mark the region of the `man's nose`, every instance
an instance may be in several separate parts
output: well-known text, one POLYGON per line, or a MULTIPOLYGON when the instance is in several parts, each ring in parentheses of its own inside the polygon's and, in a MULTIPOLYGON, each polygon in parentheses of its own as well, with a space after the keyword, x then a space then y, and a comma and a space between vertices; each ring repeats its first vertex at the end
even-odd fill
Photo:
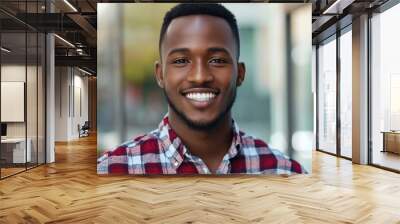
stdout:
POLYGON ((189 75, 188 74, 187 81, 195 83, 200 84, 213 81, 213 75, 212 75, 210 70, 207 65, 209 64, 206 62, 200 61, 196 61, 198 62, 194 63, 189 75))

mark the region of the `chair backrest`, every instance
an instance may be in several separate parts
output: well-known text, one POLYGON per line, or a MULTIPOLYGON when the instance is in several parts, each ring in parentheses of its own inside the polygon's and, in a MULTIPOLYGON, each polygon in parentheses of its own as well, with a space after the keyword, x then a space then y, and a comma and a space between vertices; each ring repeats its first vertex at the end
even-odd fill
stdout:
POLYGON ((89 123, 90 125, 89 121, 85 121, 84 126, 83 124, 82 128, 87 128, 87 130, 90 126, 89 123))

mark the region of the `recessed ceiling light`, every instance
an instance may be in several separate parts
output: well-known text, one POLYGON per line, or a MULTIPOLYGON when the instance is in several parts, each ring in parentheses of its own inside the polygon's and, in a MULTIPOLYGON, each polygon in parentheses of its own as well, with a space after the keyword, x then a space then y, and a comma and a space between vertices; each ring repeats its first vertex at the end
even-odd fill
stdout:
POLYGON ((78 10, 69 2, 67 1, 69 0, 64 0, 64 1, 73 11, 78 12, 78 10))
POLYGON ((70 42, 60 36, 56 34, 53 35, 65 43, 73 48, 75 48, 75 45, 74 45, 70 42))
POLYGON ((344 9, 353 3, 356 0, 337 0, 331 4, 328 8, 324 10, 322 14, 342 14, 344 9))
POLYGON ((10 53, 12 51, 4 47, 1 47, 1 51, 3 51, 7 53, 10 53))
POLYGON ((78 67, 78 71, 79 70, 84 73, 90 76, 91 76, 93 75, 89 72, 78 67))

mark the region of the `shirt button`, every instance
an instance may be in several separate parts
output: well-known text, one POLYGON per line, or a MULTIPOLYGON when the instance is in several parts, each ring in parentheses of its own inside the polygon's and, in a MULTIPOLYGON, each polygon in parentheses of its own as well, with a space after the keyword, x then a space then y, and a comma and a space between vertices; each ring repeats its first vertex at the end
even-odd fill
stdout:
POLYGON ((177 161, 175 162, 174 163, 175 168, 177 165, 178 167, 178 162, 177 161))

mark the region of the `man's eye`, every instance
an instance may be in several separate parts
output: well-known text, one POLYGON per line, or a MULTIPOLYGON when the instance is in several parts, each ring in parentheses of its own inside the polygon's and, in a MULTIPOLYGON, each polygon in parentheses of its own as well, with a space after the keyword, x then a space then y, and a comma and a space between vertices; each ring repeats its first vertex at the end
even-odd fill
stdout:
POLYGON ((227 60, 220 58, 214 58, 210 60, 209 63, 223 64, 227 63, 227 60))
POLYGON ((184 64, 190 62, 188 60, 183 58, 181 58, 173 60, 173 64, 184 64))

